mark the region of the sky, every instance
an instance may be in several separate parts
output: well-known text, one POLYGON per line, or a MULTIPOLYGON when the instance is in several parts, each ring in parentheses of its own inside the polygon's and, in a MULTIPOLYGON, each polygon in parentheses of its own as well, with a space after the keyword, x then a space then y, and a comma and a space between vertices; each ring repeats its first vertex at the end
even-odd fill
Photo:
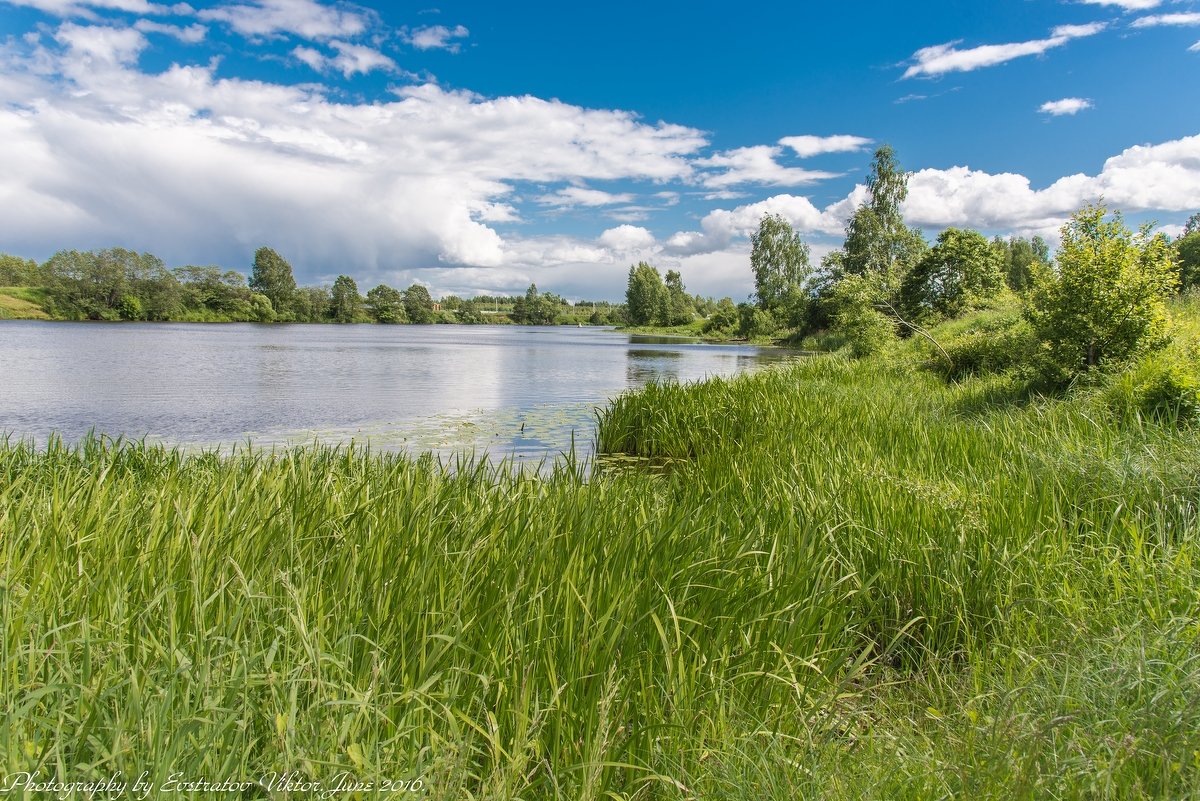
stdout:
POLYGON ((0 251, 42 260, 61 249, 123 247, 157 254, 171 266, 215 264, 249 273, 255 248, 269 245, 290 261, 301 284, 329 283, 344 272, 364 291, 381 282, 402 288, 419 281, 436 296, 523 292, 531 282, 573 300, 621 300, 630 264, 642 261, 681 272, 689 292, 744 301, 753 292, 748 237, 765 213, 780 213, 802 234, 817 261, 842 241, 846 220, 861 200, 874 148, 889 143, 910 175, 906 218, 932 238, 946 227, 972 227, 991 235, 1055 236, 1074 209, 1102 200, 1135 224, 1152 222, 1175 235, 1200 202, 1200 0, 1026 0, 893 2, 516 2, 338 3, 315 0, 223 0, 187 3, 147 0, 0 0, 0 251))

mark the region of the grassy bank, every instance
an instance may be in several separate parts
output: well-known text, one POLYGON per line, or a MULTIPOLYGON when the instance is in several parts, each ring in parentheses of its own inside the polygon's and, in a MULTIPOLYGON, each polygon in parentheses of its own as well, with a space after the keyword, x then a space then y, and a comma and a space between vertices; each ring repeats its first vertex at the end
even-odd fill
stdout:
POLYGON ((29 769, 75 781, 112 774, 248 779, 286 770, 326 782, 343 769, 367 781, 422 779, 424 796, 441 799, 1111 798, 1182 798, 1200 794, 1200 487, 1200 452, 1195 431, 1114 416, 1089 397, 997 407, 997 378, 956 384, 882 362, 820 357, 736 379, 686 387, 654 387, 620 398, 600 421, 601 448, 669 462, 662 473, 619 471, 592 480, 574 465, 539 479, 480 463, 444 470, 431 461, 337 449, 193 457, 138 445, 0 449, 0 528, 4 542, 0 749, 7 774, 29 769))
POLYGON ((43 308, 46 302, 46 293, 44 289, 29 287, 0 287, 0 320, 9 319, 33 319, 44 320, 51 319, 49 314, 43 308))

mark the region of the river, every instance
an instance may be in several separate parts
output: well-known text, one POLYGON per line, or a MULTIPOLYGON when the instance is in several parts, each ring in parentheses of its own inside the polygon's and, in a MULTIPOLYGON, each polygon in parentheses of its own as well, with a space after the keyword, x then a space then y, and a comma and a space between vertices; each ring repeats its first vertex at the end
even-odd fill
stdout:
POLYGON ((534 460, 575 447, 578 455, 587 456, 593 445, 595 410, 623 391, 654 381, 691 381, 712 375, 731 375, 791 356, 788 351, 737 344, 705 344, 684 339, 629 335, 608 329, 563 327, 75 323, 0 320, 0 433, 44 444, 52 434, 74 443, 89 432, 189 447, 222 447, 249 441, 261 446, 325 442, 366 442, 376 449, 448 453, 470 451, 534 460))

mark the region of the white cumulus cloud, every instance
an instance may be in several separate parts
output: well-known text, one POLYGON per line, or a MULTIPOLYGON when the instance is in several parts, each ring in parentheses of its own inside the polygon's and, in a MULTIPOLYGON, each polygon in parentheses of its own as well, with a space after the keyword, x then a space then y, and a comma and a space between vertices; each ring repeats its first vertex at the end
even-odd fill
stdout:
POLYGON ((600 236, 597 241, 606 248, 622 253, 643 250, 652 247, 655 243, 655 237, 647 228, 624 224, 604 231, 600 236))
POLYGON ((1138 28, 1164 26, 1193 26, 1200 25, 1200 13, 1190 12, 1188 13, 1173 13, 1147 16, 1136 19, 1131 23, 1131 27, 1138 28))
POLYGON ((741 184, 754 184, 774 186, 797 186, 837 177, 836 173, 809 170, 781 165, 776 160, 782 151, 779 147, 761 145, 740 148, 719 153, 695 162, 698 166, 721 170, 707 173, 701 178, 702 185, 715 189, 722 189, 741 184))
POLYGON ((633 202, 635 195, 628 193, 612 193, 580 186, 569 186, 552 193, 540 196, 537 200, 540 204, 564 208, 580 206, 587 207, 597 207, 633 202))
POLYGON ((911 223, 933 227, 966 225, 988 229, 1057 228, 1071 213, 1088 203, 1103 200, 1111 206, 1128 211, 1185 211, 1200 207, 1200 135, 1155 145, 1134 146, 1107 160, 1096 176, 1077 174, 1061 178, 1044 189, 1033 189, 1028 178, 1017 174, 990 174, 960 166, 945 170, 920 170, 911 177, 905 212, 911 223))
POLYGON ((1093 23, 1084 25, 1065 25, 1054 28, 1049 38, 1019 42, 994 45, 984 45, 967 49, 957 49, 958 41, 922 48, 912 55, 912 63, 902 77, 935 76, 952 72, 967 72, 1004 63, 1023 56, 1040 55, 1054 48, 1060 47, 1075 39, 1094 35, 1106 29, 1106 23, 1093 23))
POLYGON ((1128 12, 1129 11, 1147 10, 1156 7, 1161 4, 1162 0, 1080 0, 1085 4, 1107 6, 1117 6, 1128 12))
POLYGON ((1 0, 11 5, 32 8, 58 17, 71 17, 75 16, 92 17, 94 10, 118 11, 136 14, 160 14, 190 11, 190 7, 183 4, 168 6, 141 0, 1 0))
MULTIPOLYGON (((1013 173, 989 173, 960 166, 944 169, 921 169, 911 175, 903 213, 910 224, 932 229, 954 226, 989 230, 1053 234, 1079 207, 1102 200, 1114 208, 1132 212, 1155 211, 1182 212, 1200 208, 1200 135, 1153 145, 1136 145, 1106 160, 1097 175, 1068 175, 1041 189, 1035 189, 1027 177, 1013 173)), ((669 255, 688 256, 727 250, 754 231, 764 213, 780 213, 800 234, 839 236, 852 213, 867 197, 867 188, 860 183, 844 199, 819 209, 806 197, 781 194, 760 202, 710 212, 701 220, 700 231, 681 231, 664 239, 664 252, 669 255)))
MULTIPOLYGON (((173 264, 217 262, 237 267, 260 245, 270 244, 291 259, 301 280, 351 266, 364 281, 386 269, 472 266, 491 269, 510 265, 605 261, 612 253, 597 242, 507 240, 492 226, 520 219, 512 204, 517 183, 565 184, 568 197, 587 181, 685 181, 693 175, 692 159, 708 142, 700 131, 668 123, 646 124, 627 111, 586 108, 527 96, 488 98, 429 85, 407 87, 379 102, 337 102, 317 88, 217 77, 214 66, 174 65, 160 73, 145 73, 135 66, 147 40, 138 29, 63 23, 36 59, 19 57, 10 51, 31 44, 1 43, 0 147, 0 240, 16 251, 45 256, 62 247, 93 248, 117 244, 157 253, 173 264)), ((293 54, 322 66, 329 57, 310 47, 293 54)), ((604 200, 623 204, 632 198, 614 194, 604 200)))
POLYGON ((779 140, 779 144, 789 148, 800 158, 805 158, 828 153, 853 152, 858 151, 873 143, 872 140, 863 137, 847 135, 820 136, 808 135, 785 137, 779 140))
POLYGON ((161 23, 147 19, 138 19, 134 25, 135 30, 145 33, 157 33, 167 35, 177 39, 182 42, 193 44, 203 41, 209 30, 203 25, 197 23, 185 27, 161 23))
POLYGON ((460 24, 452 28, 440 25, 432 26, 424 26, 402 33, 402 38, 408 43, 419 50, 442 49, 457 53, 461 46, 461 42, 455 41, 469 37, 469 30, 460 24))
POLYGON ((198 16, 203 19, 225 23, 244 36, 259 37, 288 34, 307 39, 326 40, 341 37, 354 37, 364 32, 368 26, 365 14, 320 4, 314 0, 255 0, 249 3, 221 6, 199 11, 198 16))
POLYGON ((394 72, 398 69, 394 61, 382 53, 367 46, 337 40, 333 40, 328 44, 337 52, 333 55, 328 55, 312 47, 297 46, 290 52, 293 57, 317 71, 322 72, 333 70, 341 72, 347 79, 357 74, 366 74, 375 70, 394 72))
POLYGON ((1039 111, 1053 116, 1074 115, 1081 111, 1093 108, 1092 100, 1080 98, 1065 98, 1057 101, 1049 101, 1043 104, 1039 107, 1039 111))

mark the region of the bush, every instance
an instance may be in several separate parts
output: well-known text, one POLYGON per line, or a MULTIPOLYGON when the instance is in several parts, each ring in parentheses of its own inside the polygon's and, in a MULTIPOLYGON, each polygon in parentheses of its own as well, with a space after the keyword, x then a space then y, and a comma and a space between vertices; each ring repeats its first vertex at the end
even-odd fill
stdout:
POLYGON ((1079 212, 1062 228, 1062 245, 1056 257, 1056 272, 1034 288, 1026 315, 1045 348, 1049 368, 1065 377, 1117 364, 1164 345, 1168 319, 1165 300, 1177 287, 1178 277, 1166 238, 1152 233, 1146 225, 1136 235, 1126 228, 1119 213, 1107 220, 1105 207, 1091 206, 1079 212))
MULTIPOLYGON (((1007 317, 996 320, 988 320, 943 342, 943 346, 952 363, 948 377, 954 381, 968 376, 994 374, 1028 366, 1033 362, 1036 346, 1033 330, 1027 322, 1018 318, 1007 317)), ((945 369, 945 358, 934 349, 930 354, 928 366, 945 369)))
POLYGON ((896 340, 895 323, 875 307, 883 292, 875 279, 858 276, 847 276, 837 284, 832 293, 834 311, 834 331, 844 336, 853 356, 859 358, 877 354, 887 350, 896 340))
POLYGON ((1200 362, 1200 348, 1194 344, 1186 348, 1177 348, 1147 357, 1114 380, 1104 394, 1104 399, 1111 410, 1126 419, 1138 416, 1143 418, 1188 423, 1200 420, 1200 373, 1197 366, 1200 362))
POLYGON ((739 336, 748 340, 759 339, 772 336, 778 331, 780 326, 772 314, 748 303, 738 305, 738 332, 739 336))
POLYGON ((882 313, 874 309, 867 308, 858 310, 852 315, 841 316, 838 327, 845 336, 852 355, 857 358, 861 358, 886 352, 896 340, 895 327, 891 320, 882 313))

